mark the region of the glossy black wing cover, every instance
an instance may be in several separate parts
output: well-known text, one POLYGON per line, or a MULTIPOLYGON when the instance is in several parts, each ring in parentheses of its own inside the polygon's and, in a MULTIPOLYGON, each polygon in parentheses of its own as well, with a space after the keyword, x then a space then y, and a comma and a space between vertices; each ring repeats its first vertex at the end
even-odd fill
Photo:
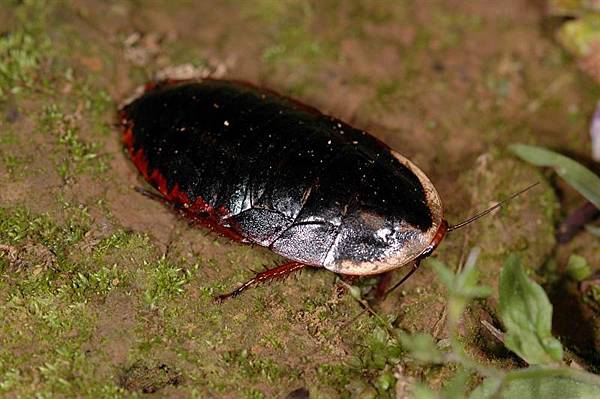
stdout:
MULTIPOLYGON (((244 83, 216 80, 205 80, 201 82, 185 82, 157 85, 121 110, 122 123, 126 126, 125 142, 137 166, 151 183, 169 199, 190 210, 190 215, 208 219, 210 223, 246 240, 267 247, 289 258, 313 265, 321 265, 335 241, 345 234, 344 225, 357 227, 370 221, 364 219, 365 209, 376 215, 403 221, 424 231, 432 225, 432 218, 422 185, 413 172, 392 156, 389 148, 370 135, 313 109, 268 91, 258 89, 244 83)), ((377 254, 361 254, 359 246, 353 247, 352 240, 346 239, 347 244, 335 246, 341 257, 373 259, 377 254)), ((356 237, 363 241, 369 237, 356 237)))

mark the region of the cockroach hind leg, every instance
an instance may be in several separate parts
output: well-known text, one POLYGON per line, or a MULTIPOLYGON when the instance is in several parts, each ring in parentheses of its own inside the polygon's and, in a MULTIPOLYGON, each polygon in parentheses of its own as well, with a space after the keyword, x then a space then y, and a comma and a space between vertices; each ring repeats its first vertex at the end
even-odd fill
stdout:
POLYGON ((214 301, 220 302, 236 296, 249 287, 253 285, 287 276, 294 272, 308 266, 305 264, 295 261, 291 261, 277 267, 258 273, 252 278, 234 290, 229 293, 216 296, 214 301))

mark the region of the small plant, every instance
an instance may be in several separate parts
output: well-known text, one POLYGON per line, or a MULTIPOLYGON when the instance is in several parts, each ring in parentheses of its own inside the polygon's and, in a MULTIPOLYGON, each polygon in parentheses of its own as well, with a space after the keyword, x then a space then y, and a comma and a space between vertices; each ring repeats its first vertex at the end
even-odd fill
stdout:
POLYGON ((98 153, 99 144, 96 142, 89 142, 81 139, 75 117, 64 114, 60 108, 54 104, 46 107, 40 116, 40 121, 43 129, 57 138, 57 143, 65 153, 62 161, 58 166, 58 170, 62 178, 65 180, 77 173, 85 171, 94 171, 101 173, 107 170, 106 157, 98 153))
MULTIPOLYGON (((593 208, 600 209, 600 177, 584 166, 570 158, 542 147, 520 144, 514 144, 507 147, 510 151, 523 160, 537 166, 550 167, 574 189, 590 202, 587 204, 593 208)), ((591 222, 589 218, 594 219, 593 212, 586 212, 591 215, 587 217, 578 216, 574 216, 577 212, 564 223, 559 230, 578 230, 583 224, 591 222), (569 221, 570 218, 575 220, 569 221)), ((584 226, 588 232, 596 236, 600 236, 600 227, 589 224, 584 226)), ((567 234, 563 240, 564 243, 572 236, 567 234)))
POLYGON ((159 259, 149 279, 150 285, 145 292, 144 299, 147 304, 154 308, 160 302, 180 294, 184 292, 184 287, 189 281, 191 277, 191 273, 170 263, 165 257, 159 259))
POLYGON ((43 55, 50 49, 50 44, 47 39, 41 40, 36 36, 21 30, 0 37, 0 100, 5 100, 9 94, 16 94, 32 86, 36 77, 36 73, 42 62, 43 55))
POLYGON ((470 254, 463 272, 455 275, 439 261, 433 259, 432 264, 439 277, 448 288, 448 319, 450 334, 449 351, 441 351, 431 336, 406 337, 401 341, 412 358, 432 363, 455 364, 458 370, 454 378, 447 383, 441 391, 434 391, 424 385, 418 384, 414 391, 415 398, 445 398, 450 399, 468 397, 472 399, 503 398, 531 398, 550 397, 573 398, 600 398, 600 377, 565 365, 562 345, 551 333, 552 307, 542 287, 528 277, 519 257, 513 253, 506 259, 500 275, 499 298, 499 314, 506 331, 503 335, 505 346, 526 362, 530 367, 508 371, 481 364, 468 355, 459 338, 457 327, 461 316, 471 300, 482 297, 489 293, 489 288, 477 284, 477 273, 475 265, 479 249, 473 249, 470 254), (468 376, 473 374, 483 377, 484 381, 467 395, 468 376))
POLYGON ((579 163, 567 157, 542 147, 520 144, 514 144, 509 146, 509 150, 522 159, 536 166, 551 167, 555 170, 557 174, 589 201, 594 204, 597 208, 600 208, 600 177, 579 163))

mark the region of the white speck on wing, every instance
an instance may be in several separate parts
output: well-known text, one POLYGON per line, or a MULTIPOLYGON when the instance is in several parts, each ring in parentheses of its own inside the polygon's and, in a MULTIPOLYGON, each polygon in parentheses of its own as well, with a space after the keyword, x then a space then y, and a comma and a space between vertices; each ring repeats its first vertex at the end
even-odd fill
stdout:
POLYGON ((387 240, 388 236, 393 232, 388 228, 381 228, 383 229, 378 229, 376 232, 376 236, 382 240, 382 241, 387 242, 387 240))

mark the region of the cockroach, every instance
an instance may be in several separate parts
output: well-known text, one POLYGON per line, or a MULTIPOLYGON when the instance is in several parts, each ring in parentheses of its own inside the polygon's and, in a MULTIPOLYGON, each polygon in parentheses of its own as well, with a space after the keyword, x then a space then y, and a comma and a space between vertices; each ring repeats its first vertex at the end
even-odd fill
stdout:
POLYGON ((124 144, 134 164, 144 177, 160 194, 163 200, 182 212, 186 217, 238 242, 260 245, 288 259, 288 263, 260 273, 232 292, 218 297, 222 299, 236 295, 252 284, 286 275, 307 266, 321 267, 342 275, 360 276, 379 274, 410 264, 415 264, 403 281, 417 269, 420 261, 431 254, 448 232, 471 222, 497 208, 501 203, 457 225, 449 226, 444 218, 442 202, 432 182, 415 164, 373 136, 297 101, 244 82, 212 79, 196 81, 166 81, 147 84, 144 93, 120 109, 119 115, 124 144))

